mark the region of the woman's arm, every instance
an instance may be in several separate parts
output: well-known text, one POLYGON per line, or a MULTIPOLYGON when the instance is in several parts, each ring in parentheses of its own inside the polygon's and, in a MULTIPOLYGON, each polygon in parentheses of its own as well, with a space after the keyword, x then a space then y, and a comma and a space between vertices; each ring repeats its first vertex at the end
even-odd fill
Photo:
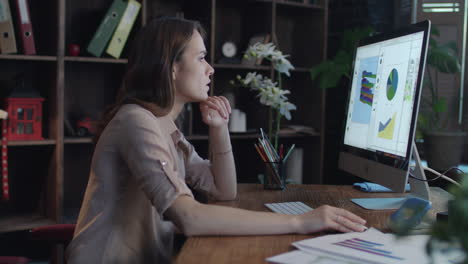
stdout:
POLYGON ((203 204, 199 203, 189 196, 180 196, 173 203, 166 212, 166 216, 187 236, 204 235, 257 235, 280 234, 295 233, 306 234, 331 229, 346 232, 356 231, 360 232, 365 230, 365 220, 343 209, 327 206, 322 206, 310 212, 300 215, 287 215, 275 213, 251 211, 235 208, 220 206, 203 204))
POLYGON ((227 126, 223 126, 218 128, 210 127, 210 132, 211 160, 212 164, 211 169, 214 176, 214 180, 216 188, 213 195, 220 200, 232 200, 236 198, 237 194, 237 185, 236 172, 229 132, 227 126))
POLYGON ((203 121, 209 126, 209 134, 211 153, 211 169, 214 176, 215 188, 212 192, 212 195, 219 200, 230 200, 235 199, 237 192, 237 185, 236 172, 232 149, 228 127, 229 115, 231 111, 228 100, 222 96, 220 97, 210 97, 204 102, 200 104, 203 121))

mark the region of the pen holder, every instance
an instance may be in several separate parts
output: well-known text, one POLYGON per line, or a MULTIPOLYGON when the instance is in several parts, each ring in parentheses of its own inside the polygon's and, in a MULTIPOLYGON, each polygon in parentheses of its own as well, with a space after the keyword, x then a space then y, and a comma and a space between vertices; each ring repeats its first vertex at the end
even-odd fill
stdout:
POLYGON ((284 163, 280 161, 281 162, 264 162, 264 177, 263 182, 265 191, 266 190, 281 190, 285 189, 286 185, 285 184, 285 180, 286 176, 284 163))

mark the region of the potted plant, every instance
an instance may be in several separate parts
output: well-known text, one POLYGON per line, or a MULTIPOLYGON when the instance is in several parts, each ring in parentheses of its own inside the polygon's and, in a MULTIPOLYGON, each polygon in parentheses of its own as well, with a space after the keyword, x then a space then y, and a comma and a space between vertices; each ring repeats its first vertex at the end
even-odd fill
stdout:
POLYGON ((246 58, 265 59, 270 60, 276 73, 276 82, 266 76, 264 76, 255 72, 248 72, 244 78, 239 75, 236 76, 236 80, 231 80, 231 85, 236 86, 248 87, 253 91, 259 92, 257 96, 261 104, 265 105, 269 108, 268 129, 268 136, 272 141, 276 150, 278 150, 278 135, 280 128, 281 118, 284 117, 289 121, 291 118, 291 111, 296 110, 296 106, 289 101, 287 96, 291 92, 282 88, 282 73, 289 77, 290 75, 290 70, 294 69, 293 65, 286 59, 289 55, 285 55, 272 43, 262 43, 258 42, 248 48, 244 56, 246 58))
POLYGON ((418 134, 424 138, 424 156, 428 163, 429 167, 439 171, 443 171, 451 167, 459 164, 462 154, 463 141, 466 133, 453 127, 449 127, 450 116, 448 109, 447 99, 440 94, 440 90, 444 87, 439 87, 438 82, 440 73, 454 74, 460 72, 460 64, 456 52, 456 43, 452 41, 444 44, 438 44, 434 37, 439 35, 439 30, 433 26, 431 30, 431 34, 426 64, 426 73, 423 87, 431 92, 431 99, 423 99, 418 121, 418 134))
POLYGON ((348 80, 351 81, 352 62, 355 48, 360 40, 373 34, 375 30, 369 26, 364 28, 358 28, 344 31, 340 47, 335 56, 331 59, 325 60, 311 69, 311 79, 319 81, 319 87, 322 89, 337 87, 341 79, 344 77, 348 80))
POLYGON ((268 107, 269 111, 268 120, 268 136, 266 139, 262 129, 261 132, 263 141, 259 138, 260 145, 254 145, 264 163, 264 174, 258 178, 264 184, 264 188, 270 190, 284 190, 286 181, 285 174, 285 163, 289 155, 294 148, 294 145, 290 147, 285 156, 283 156, 283 145, 278 145, 280 126, 282 117, 291 120, 291 111, 296 110, 296 106, 288 100, 289 90, 283 89, 282 78, 282 74, 290 77, 290 72, 294 67, 287 58, 290 55, 285 55, 272 43, 262 43, 258 42, 249 46, 243 58, 260 60, 265 59, 271 62, 274 70, 274 75, 272 79, 256 72, 248 72, 243 79, 239 74, 235 79, 230 82, 232 86, 237 86, 250 88, 250 90, 257 93, 260 103, 268 107))
POLYGON ((450 190, 454 197, 454 199, 449 201, 448 208, 449 215, 448 220, 435 222, 431 225, 430 234, 430 238, 426 246, 427 253, 431 256, 437 255, 436 252, 443 254, 450 254, 452 250, 461 251, 465 254, 463 256, 452 263, 459 263, 468 264, 468 234, 466 231, 468 228, 468 181, 467 174, 463 174, 464 178, 462 181, 460 186, 452 186, 450 190))

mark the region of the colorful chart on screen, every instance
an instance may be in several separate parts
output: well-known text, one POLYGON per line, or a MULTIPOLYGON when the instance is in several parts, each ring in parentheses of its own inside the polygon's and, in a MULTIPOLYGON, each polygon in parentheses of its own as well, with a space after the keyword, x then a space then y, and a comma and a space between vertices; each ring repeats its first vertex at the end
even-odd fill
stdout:
POLYGON ((398 88, 398 72, 396 69, 392 69, 388 77, 387 84, 386 92, 387 98, 390 101, 394 98, 398 88))
POLYGON ((394 113, 392 117, 388 119, 385 123, 379 122, 378 138, 379 137, 385 139, 392 140, 394 136, 395 123, 396 113, 394 113))
POLYGON ((378 64, 378 56, 362 59, 360 62, 357 81, 358 89, 357 88, 354 100, 354 105, 352 117, 352 121, 363 124, 368 124, 370 120, 371 114, 372 105, 374 100, 374 92, 376 80, 376 75, 378 64))

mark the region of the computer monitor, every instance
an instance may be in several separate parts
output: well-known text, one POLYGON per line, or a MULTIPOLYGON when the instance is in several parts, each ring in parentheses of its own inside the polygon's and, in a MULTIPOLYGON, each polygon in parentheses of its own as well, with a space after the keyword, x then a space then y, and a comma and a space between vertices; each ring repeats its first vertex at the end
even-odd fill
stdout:
MULTIPOLYGON (((410 178, 411 194, 429 201, 429 189, 422 169, 414 140, 422 85, 430 31, 430 20, 415 24, 411 24, 393 32, 379 34, 360 41, 355 53, 351 86, 347 106, 342 146, 339 157, 339 168, 352 174, 387 187, 396 192, 404 192, 410 172, 415 178, 410 178), (416 163, 415 169, 410 169, 412 161, 416 163)), ((371 209, 388 209, 397 208, 405 199, 373 199, 371 209)))

